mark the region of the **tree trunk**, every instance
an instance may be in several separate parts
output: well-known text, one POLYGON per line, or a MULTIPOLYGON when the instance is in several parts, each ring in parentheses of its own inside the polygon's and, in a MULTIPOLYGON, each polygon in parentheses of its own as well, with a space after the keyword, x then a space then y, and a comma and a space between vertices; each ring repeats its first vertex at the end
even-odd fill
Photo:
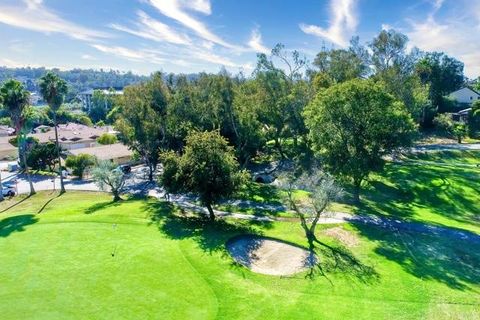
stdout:
POLYGON ((60 150, 59 146, 58 137, 57 122, 56 111, 54 111, 54 123, 55 135, 56 149, 58 161, 59 168, 60 182, 60 193, 62 194, 66 192, 63 179, 63 175, 61 163, 60 150))
POLYGON ((205 204, 209 213, 209 217, 211 221, 214 221, 215 219, 215 215, 212 207, 211 204, 207 203, 208 204, 205 204))
POLYGON ((462 137, 461 136, 457 136, 457 141, 460 145, 462 142, 462 137))
POLYGON ((360 203, 360 197, 361 185, 362 179, 355 179, 354 182, 353 199, 356 204, 360 203))
POLYGON ((114 197, 113 202, 117 202, 121 200, 122 200, 118 192, 119 191, 114 191, 112 190, 113 195, 114 197))
POLYGON ((152 182, 153 180, 153 170, 154 172, 153 167, 150 163, 149 166, 149 182, 152 182))
POLYGON ((3 188, 1 176, 1 170, 0 172, 0 201, 3 201, 4 199, 3 192, 3 188))
MULTIPOLYGON (((26 142, 27 141, 23 142, 24 147, 23 148, 23 155, 22 153, 23 160, 25 167, 25 173, 27 177, 27 179, 29 183, 30 191, 30 195, 34 195, 36 193, 34 188, 27 163, 26 150, 26 142)), ((18 193, 18 190, 17 191, 18 193)))

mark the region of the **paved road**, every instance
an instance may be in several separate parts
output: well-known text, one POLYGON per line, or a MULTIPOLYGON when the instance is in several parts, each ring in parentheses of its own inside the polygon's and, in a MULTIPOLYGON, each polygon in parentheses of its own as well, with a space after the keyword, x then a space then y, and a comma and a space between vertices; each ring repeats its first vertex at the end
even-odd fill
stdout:
POLYGON ((422 145, 418 145, 412 148, 411 151, 414 152, 418 152, 439 151, 463 151, 476 150, 480 150, 480 143, 474 143, 472 144, 436 144, 422 145))
MULTIPOLYGON (((126 192, 134 194, 143 193, 147 193, 150 185, 143 166, 140 166, 132 168, 132 173, 128 175, 125 187, 126 192)), ((3 171, 1 171, 3 185, 11 185, 17 187, 17 194, 26 194, 30 192, 30 187, 25 174, 12 173, 3 171)), ((32 174, 31 177, 36 191, 55 190, 60 190, 60 179, 56 176, 49 176, 32 174)), ((91 180, 85 179, 87 180, 69 179, 64 179, 64 181, 66 190, 96 191, 100 191, 97 185, 91 180)))

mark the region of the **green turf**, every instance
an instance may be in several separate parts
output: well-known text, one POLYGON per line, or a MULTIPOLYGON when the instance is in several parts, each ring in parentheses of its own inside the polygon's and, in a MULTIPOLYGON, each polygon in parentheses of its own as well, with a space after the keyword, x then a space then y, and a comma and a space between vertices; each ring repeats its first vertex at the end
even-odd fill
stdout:
POLYGON ((418 155, 403 164, 388 164, 383 172, 372 176, 363 193, 363 205, 353 207, 353 211, 361 213, 370 213, 391 216, 443 226, 462 229, 480 233, 480 168, 471 164, 480 162, 480 152, 434 152, 422 155, 418 155), (426 161, 427 163, 415 161, 426 161))
MULTIPOLYGON (((352 204, 346 187, 347 193, 345 198, 338 203, 333 204, 329 210, 343 212, 399 217, 408 220, 467 230, 480 233, 480 167, 475 166, 480 163, 480 151, 448 151, 423 153, 409 156, 400 164, 388 163, 382 172, 372 174, 362 188, 362 201, 360 205, 352 204)), ((284 193, 273 186, 255 183, 251 183, 239 193, 238 198, 260 202, 277 204, 281 203, 284 193)), ((285 212, 274 212, 266 210, 254 210, 250 208, 240 208, 233 206, 218 206, 220 210, 239 211, 252 214, 278 216, 292 216, 285 212)), ((302 191, 296 194, 302 197, 302 191)))
POLYGON ((359 245, 351 248, 342 247, 337 241, 323 235, 320 227, 319 237, 326 243, 334 247, 336 255, 326 248, 318 248, 324 276, 316 269, 311 275, 304 273, 284 278, 255 274, 233 263, 224 248, 225 241, 233 236, 244 233, 258 233, 305 245, 303 234, 297 223, 285 222, 253 224, 235 221, 218 222, 213 224, 197 219, 181 217, 179 212, 167 204, 153 200, 133 199, 113 205, 107 195, 95 193, 69 192, 59 197, 54 194, 40 193, 30 198, 16 198, 0 203, 0 319, 297 319, 477 319, 480 315, 480 246, 442 238, 403 233, 399 234, 360 225, 351 225, 343 227, 359 238, 359 245))

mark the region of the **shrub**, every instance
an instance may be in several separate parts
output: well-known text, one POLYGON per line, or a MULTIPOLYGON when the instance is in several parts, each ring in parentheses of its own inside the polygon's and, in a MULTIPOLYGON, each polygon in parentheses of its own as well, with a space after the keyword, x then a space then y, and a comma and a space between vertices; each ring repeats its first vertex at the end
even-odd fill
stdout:
POLYGON ((66 164, 66 167, 71 168, 74 175, 80 177, 78 178, 83 179, 84 174, 87 169, 91 167, 95 164, 95 157, 87 154, 80 154, 76 156, 71 155, 67 157, 65 164, 66 164))
POLYGON ((117 138, 115 135, 107 133, 103 133, 98 139, 97 137, 97 142, 100 144, 104 145, 108 145, 113 144, 117 142, 117 138))

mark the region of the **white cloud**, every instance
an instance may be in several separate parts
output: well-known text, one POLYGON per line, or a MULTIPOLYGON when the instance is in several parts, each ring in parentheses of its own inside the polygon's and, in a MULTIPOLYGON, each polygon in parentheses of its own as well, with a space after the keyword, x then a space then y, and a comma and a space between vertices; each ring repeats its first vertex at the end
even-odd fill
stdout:
POLYGON ((39 32, 47 33, 61 33, 72 38, 82 40, 90 40, 109 37, 108 35, 99 31, 86 28, 71 22, 65 20, 60 17, 54 12, 45 7, 42 0, 25 0, 24 2, 25 6, 12 6, 0 5, 0 22, 12 26, 39 32))
POLYGON ((209 15, 211 14, 211 5, 209 0, 182 0, 181 2, 182 6, 186 7, 199 12, 209 15))
POLYGON ((326 39, 342 47, 348 46, 348 41, 355 31, 358 24, 356 9, 356 4, 357 0, 330 0, 330 25, 327 29, 314 25, 300 24, 300 29, 305 33, 326 39))
POLYGON ((92 44, 91 46, 96 49, 104 53, 111 54, 131 61, 140 62, 147 62, 157 64, 164 64, 166 60, 162 57, 161 57, 156 53, 150 51, 142 50, 133 50, 125 47, 117 46, 108 46, 97 44, 92 44))
POLYGON ((164 15, 178 22, 191 30, 203 39, 230 49, 238 49, 238 47, 225 41, 220 37, 215 34, 208 29, 205 24, 185 12, 185 9, 188 9, 206 14, 211 14, 210 4, 208 0, 193 1, 169 0, 148 0, 151 5, 164 15))
POLYGON ((251 37, 248 43, 249 47, 253 49, 253 50, 257 52, 266 54, 270 53, 270 51, 267 47, 263 45, 262 41, 262 37, 258 29, 259 28, 256 28, 252 30, 251 37))
POLYGON ((82 57, 81 58, 85 60, 97 60, 96 58, 88 54, 84 54, 80 56, 82 57))
POLYGON ((431 15, 424 21, 409 21, 410 26, 406 33, 410 40, 410 46, 416 46, 422 50, 429 51, 436 51, 443 52, 460 60, 465 64, 465 74, 471 78, 480 76, 480 42, 475 40, 472 36, 472 28, 474 27, 472 19, 463 19, 453 18, 439 22, 431 15))
POLYGON ((137 12, 138 17, 137 28, 136 30, 120 25, 116 24, 112 24, 111 27, 117 30, 125 32, 154 41, 161 42, 165 41, 170 43, 177 44, 182 44, 186 45, 191 43, 189 37, 173 29, 167 25, 156 20, 152 18, 142 11, 137 12))

